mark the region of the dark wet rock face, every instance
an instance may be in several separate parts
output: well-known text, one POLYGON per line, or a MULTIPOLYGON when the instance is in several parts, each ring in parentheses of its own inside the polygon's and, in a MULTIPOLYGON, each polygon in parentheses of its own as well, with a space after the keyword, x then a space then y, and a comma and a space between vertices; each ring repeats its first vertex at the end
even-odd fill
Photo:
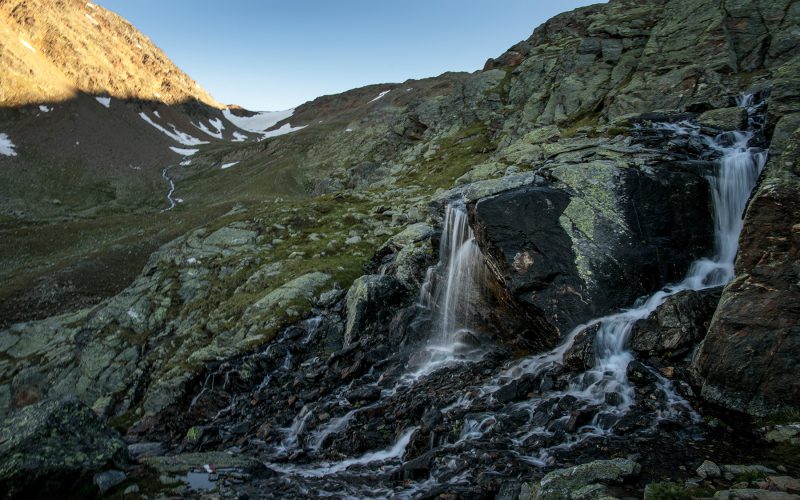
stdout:
MULTIPOLYGON (((3 421, 0 427, 0 491, 13 498, 38 497, 88 486, 90 492, 94 474, 110 467, 125 465, 127 460, 127 447, 117 432, 107 428, 91 410, 76 399, 43 403, 27 407, 3 421)), ((108 485, 107 477, 102 476, 102 486, 108 485)))
POLYGON ((684 275, 690 262, 709 251, 708 235, 713 225, 707 186, 701 170, 684 170, 680 165, 672 167, 661 159, 662 165, 654 169, 621 168, 619 164, 598 162, 594 165, 553 168, 549 185, 520 188, 480 200, 475 206, 474 214, 478 237, 489 259, 490 268, 500 277, 516 299, 531 305, 564 334, 578 324, 631 303, 638 297, 654 291, 667 282, 676 281, 684 275))
POLYGON ((687 290, 670 297, 649 317, 636 323, 631 334, 630 346, 632 350, 645 357, 654 356, 672 360, 679 360, 686 357, 705 336, 720 297, 721 289, 698 292, 687 290))

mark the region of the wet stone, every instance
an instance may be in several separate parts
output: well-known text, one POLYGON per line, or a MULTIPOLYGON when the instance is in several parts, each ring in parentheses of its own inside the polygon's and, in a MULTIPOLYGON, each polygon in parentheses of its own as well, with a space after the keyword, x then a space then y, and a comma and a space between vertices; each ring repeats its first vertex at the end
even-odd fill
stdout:
POLYGON ((111 470, 96 474, 95 473, 93 480, 94 484, 99 488, 101 494, 105 494, 107 491, 121 483, 128 477, 125 472, 118 470, 111 470))
POLYGON ((709 478, 717 478, 721 476, 721 471, 719 467, 713 462, 706 460, 696 469, 698 476, 704 479, 709 478))
POLYGON ((354 404, 360 402, 370 402, 377 401, 381 395, 381 389, 375 386, 366 386, 357 388, 346 393, 345 397, 350 403, 354 404))
POLYGON ((780 491, 795 494, 800 494, 800 479, 788 476, 770 476, 766 478, 767 489, 774 491, 780 491))

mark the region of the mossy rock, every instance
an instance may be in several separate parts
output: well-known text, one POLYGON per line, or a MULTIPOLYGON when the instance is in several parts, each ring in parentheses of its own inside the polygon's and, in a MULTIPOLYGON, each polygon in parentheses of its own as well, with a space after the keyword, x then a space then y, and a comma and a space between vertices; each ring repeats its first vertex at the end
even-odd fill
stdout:
POLYGON ((8 491, 11 497, 35 496, 44 491, 76 488, 83 483, 90 482, 93 474, 115 464, 121 464, 127 461, 127 447, 117 432, 107 427, 92 410, 73 397, 59 401, 51 401, 27 407, 0 423, 0 491, 8 491))

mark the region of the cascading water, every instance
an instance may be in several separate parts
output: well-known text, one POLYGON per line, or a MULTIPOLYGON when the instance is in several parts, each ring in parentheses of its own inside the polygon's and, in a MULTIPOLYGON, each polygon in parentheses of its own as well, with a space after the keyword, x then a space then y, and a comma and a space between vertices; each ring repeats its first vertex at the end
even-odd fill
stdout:
POLYGON ((463 204, 451 203, 446 208, 442 238, 440 244, 440 262, 429 270, 422 288, 420 303, 435 312, 434 339, 443 345, 451 347, 458 342, 459 332, 471 330, 469 307, 485 279, 485 267, 482 255, 468 221, 466 209, 463 204))
MULTIPOLYGON (((629 335, 635 323, 650 316, 667 298, 685 290, 697 291, 723 285, 734 277, 734 262, 738 247, 738 238, 743 225, 742 216, 751 192, 766 161, 767 151, 749 145, 762 123, 757 114, 759 106, 753 103, 752 96, 738 101, 752 115, 748 132, 726 132, 711 138, 702 134, 699 127, 690 123, 653 125, 677 135, 691 135, 701 140, 719 156, 714 174, 708 178, 710 186, 715 217, 715 254, 713 258, 704 258, 694 261, 682 282, 667 286, 650 296, 639 300, 633 307, 611 315, 593 320, 574 329, 562 345, 548 353, 524 359, 502 373, 479 391, 479 395, 492 394, 504 384, 528 374, 537 375, 563 361, 564 355, 579 333, 590 327, 597 328, 594 340, 595 363, 592 368, 574 378, 565 391, 547 395, 573 397, 582 402, 581 409, 600 408, 593 420, 556 447, 560 448, 569 447, 586 438, 612 432, 613 428, 634 402, 634 391, 627 378, 627 367, 634 357, 627 346, 629 335)), ((671 390, 671 384, 658 373, 654 373, 667 397, 669 408, 665 409, 667 414, 674 414, 673 407, 688 409, 688 404, 671 390)), ((526 431, 519 433, 512 441, 520 443, 535 435, 548 434, 547 429, 534 425, 521 427, 526 431)), ((536 398, 515 405, 520 409, 533 413, 544 399, 536 398)), ((543 448, 536 457, 521 457, 533 463, 544 464, 549 453, 543 448)), ((478 433, 472 432, 461 439, 479 437, 492 429, 488 428, 478 433)), ((461 400, 457 405, 469 407, 471 400, 461 400)), ((473 422, 466 422, 464 427, 472 429, 473 422)))
POLYGON ((453 202, 447 205, 439 251, 440 261, 428 269, 420 293, 419 305, 433 315, 432 330, 428 344, 415 363, 409 364, 410 371, 401 378, 400 385, 410 385, 422 377, 453 362, 474 361, 480 358, 482 351, 474 347, 475 331, 471 314, 471 307, 479 297, 487 273, 483 257, 468 221, 468 214, 463 203, 453 202))
MULTIPOLYGON (((734 277, 734 262, 738 247, 738 238, 743 226, 743 213, 750 194, 766 161, 766 151, 748 146, 756 130, 744 132, 727 132, 711 138, 701 134, 698 126, 687 123, 682 124, 665 126, 678 135, 692 135, 702 139, 707 146, 721 155, 716 165, 714 175, 708 178, 710 184, 715 217, 715 256, 711 259, 700 259, 692 264, 685 278, 679 283, 666 287, 628 310, 595 321, 599 326, 595 340, 596 366, 573 385, 573 389, 586 391, 597 396, 616 391, 622 393, 625 402, 629 404, 632 390, 627 383, 626 369, 632 357, 627 345, 629 334, 636 321, 647 317, 670 296, 685 290, 697 290, 724 285, 734 277)), ((752 103, 750 98, 739 101, 745 105, 752 103)))
POLYGON ((385 449, 338 461, 318 461, 304 465, 270 463, 270 468, 314 484, 314 491, 344 493, 362 497, 414 497, 447 485, 453 487, 465 482, 474 469, 466 468, 464 460, 480 449, 501 450, 506 459, 534 468, 553 463, 558 453, 593 438, 621 432, 621 423, 626 416, 641 411, 655 429, 661 419, 686 423, 695 415, 687 403, 672 390, 670 382, 658 373, 653 373, 661 399, 642 405, 628 379, 628 368, 633 356, 626 343, 635 323, 653 313, 667 298, 687 289, 697 291, 726 284, 732 278, 743 212, 766 158, 766 152, 749 144, 763 125, 760 106, 750 96, 739 101, 749 111, 750 125, 748 132, 726 132, 710 138, 696 125, 689 123, 652 125, 655 129, 703 142, 717 159, 714 173, 708 177, 715 216, 713 257, 694 261, 683 280, 667 286, 625 310, 589 322, 574 329, 560 346, 549 352, 517 360, 498 371, 499 365, 463 363, 456 365, 454 361, 484 361, 464 355, 458 341, 475 328, 468 305, 475 303, 487 272, 464 206, 454 202, 446 210, 438 264, 428 270, 419 301, 434 317, 429 345, 419 354, 423 367, 409 363, 404 374, 366 377, 366 384, 381 388, 380 400, 361 406, 350 406, 343 397, 348 386, 344 386, 322 407, 314 403, 305 405, 287 429, 275 455, 283 462, 287 454, 304 449, 314 455, 324 456, 332 437, 350 433, 374 416, 393 408, 393 401, 413 400, 416 390, 429 390, 441 381, 447 381, 446 372, 482 374, 473 382, 465 382, 460 395, 435 408, 457 432, 430 438, 430 450, 438 450, 436 462, 422 481, 398 483, 375 481, 397 467, 410 445, 418 452, 420 443, 415 441, 414 419, 394 430, 394 439, 385 449), (558 368, 575 339, 589 328, 594 328, 595 363, 592 368, 572 377, 558 368), (503 401, 500 390, 527 380, 551 377, 561 377, 560 385, 536 389, 503 401), (323 424, 315 422, 315 413, 340 408, 323 424), (589 415, 588 420, 575 420, 580 414, 589 415))

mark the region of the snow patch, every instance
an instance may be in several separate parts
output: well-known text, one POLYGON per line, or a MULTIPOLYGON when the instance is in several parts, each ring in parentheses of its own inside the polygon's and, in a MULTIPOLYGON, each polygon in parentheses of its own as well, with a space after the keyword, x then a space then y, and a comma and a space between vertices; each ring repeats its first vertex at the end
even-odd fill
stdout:
POLYGON ((206 141, 202 141, 190 135, 180 131, 172 124, 167 124, 173 129, 170 131, 153 121, 144 111, 138 114, 142 119, 178 143, 188 146, 194 146, 209 143, 206 141))
POLYGON ((96 5, 90 2, 88 2, 84 5, 89 8, 94 9, 96 8, 96 5))
POLYGON ((14 149, 16 147, 10 139, 6 133, 0 133, 0 155, 9 156, 18 156, 14 149))
POLYGON ((162 118, 158 110, 154 110, 153 113, 156 117, 160 119, 162 118))
POLYGON ((208 121, 210 125, 215 131, 210 130, 201 120, 198 125, 192 122, 192 125, 201 130, 208 135, 217 139, 223 140, 222 130, 224 130, 224 126, 221 120, 217 118, 208 121))
POLYGON ((347 132, 353 132, 353 129, 352 128, 348 128, 344 131, 347 132))
POLYGON ((170 146, 171 150, 178 154, 186 157, 191 156, 198 152, 200 150, 198 149, 191 149, 174 147, 170 146))
POLYGON ((236 142, 242 142, 247 141, 248 137, 238 132, 234 132, 233 135, 233 141, 236 142))
POLYGON ((368 102, 371 103, 380 99, 386 95, 391 91, 391 89, 382 92, 376 97, 370 101, 368 102))
POLYGON ((226 119, 241 130, 257 133, 263 133, 268 129, 272 127, 281 121, 288 118, 293 115, 294 109, 270 112, 263 112, 247 117, 242 117, 234 115, 228 108, 223 109, 223 114, 226 119))
POLYGON ((225 129, 225 127, 221 119, 217 118, 215 118, 209 120, 210 125, 214 127, 217 131, 221 131, 225 129))
POLYGON ((262 139, 280 136, 283 135, 300 130, 307 126, 292 127, 288 122, 279 128, 275 130, 269 131, 264 133, 262 139))
POLYGON ((99 22, 94 19, 90 14, 86 13, 85 15, 94 25, 99 26, 99 22))
POLYGON ((98 103, 99 103, 105 107, 110 108, 111 101, 111 97, 95 97, 98 103))
POLYGON ((35 53, 36 51, 36 49, 29 43, 25 40, 20 37, 19 39, 20 43, 32 52, 35 53))
POLYGON ((225 164, 220 167, 222 169, 226 169, 234 166, 241 162, 237 161, 235 162, 225 164))
POLYGON ((140 320, 140 316, 139 315, 133 308, 129 308, 129 311, 128 309, 127 314, 131 319, 135 321, 139 321, 140 320))
POLYGON ((39 105, 39 110, 43 113, 47 113, 51 111, 53 109, 45 105, 39 105))

